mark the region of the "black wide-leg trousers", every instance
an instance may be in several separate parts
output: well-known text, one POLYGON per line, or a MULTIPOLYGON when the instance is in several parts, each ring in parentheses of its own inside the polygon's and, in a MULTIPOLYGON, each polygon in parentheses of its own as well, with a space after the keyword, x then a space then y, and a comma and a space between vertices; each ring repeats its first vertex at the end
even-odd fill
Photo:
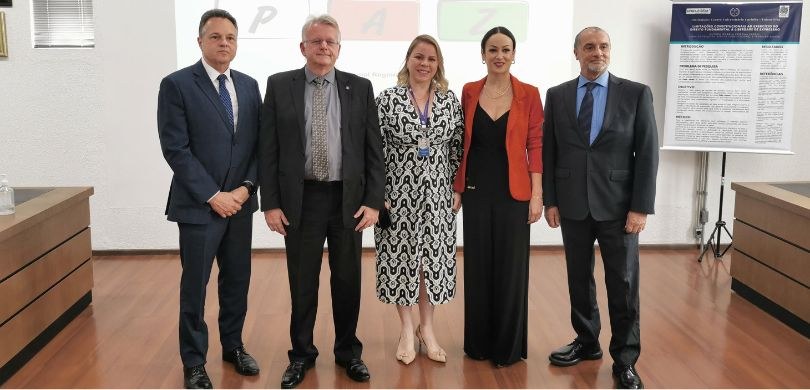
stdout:
POLYGON ((463 194, 464 277, 465 295, 464 326, 464 352, 473 359, 488 359, 497 364, 508 365, 527 357, 529 250, 528 202, 522 202, 499 196, 491 196, 485 192, 469 190, 463 194))

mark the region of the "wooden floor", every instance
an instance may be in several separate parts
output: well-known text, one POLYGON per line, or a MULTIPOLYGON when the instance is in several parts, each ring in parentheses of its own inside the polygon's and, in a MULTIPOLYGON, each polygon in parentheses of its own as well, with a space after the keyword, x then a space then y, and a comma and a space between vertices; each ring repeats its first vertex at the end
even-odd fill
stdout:
MULTIPOLYGON (((637 368, 648 388, 810 388, 810 341, 730 291, 729 259, 695 262, 697 250, 643 250, 641 262, 641 320, 642 352, 637 368)), ((358 335, 365 345, 363 357, 373 375, 370 383, 352 383, 333 362, 332 349, 333 333, 328 285, 323 283, 314 338, 321 355, 300 388, 608 388, 614 386, 607 346, 610 335, 601 268, 597 263, 597 283, 603 322, 601 342, 606 354, 602 360, 585 362, 567 369, 548 365, 548 352, 574 339, 570 325, 563 256, 560 250, 537 250, 532 253, 530 270, 528 359, 506 368, 495 369, 491 364, 466 358, 463 353, 463 280, 459 277, 457 298, 436 310, 437 336, 449 355, 446 365, 429 361, 423 352, 409 367, 394 360, 399 327, 394 307, 379 302, 374 294, 374 254, 366 253, 363 260, 363 292, 358 335)), ((180 262, 175 256, 112 256, 95 258, 95 282, 92 305, 77 318, 2 387, 6 388, 182 388, 182 373, 178 350, 177 315, 180 262)), ((255 254, 248 313, 243 336, 248 350, 259 362, 262 372, 256 377, 241 377, 220 359, 221 349, 218 342, 215 273, 209 286, 206 318, 211 332, 207 369, 216 388, 277 388, 287 361, 290 302, 284 254, 255 254)), ((324 266, 321 281, 328 281, 328 266, 324 266)))

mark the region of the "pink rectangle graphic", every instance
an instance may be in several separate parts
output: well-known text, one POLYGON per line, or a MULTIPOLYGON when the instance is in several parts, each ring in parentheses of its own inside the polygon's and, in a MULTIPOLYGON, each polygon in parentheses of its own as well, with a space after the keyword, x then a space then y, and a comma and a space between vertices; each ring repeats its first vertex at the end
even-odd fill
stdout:
POLYGON ((419 1, 371 1, 349 0, 334 0, 329 2, 329 12, 339 23, 343 40, 396 40, 409 41, 419 34, 419 1))

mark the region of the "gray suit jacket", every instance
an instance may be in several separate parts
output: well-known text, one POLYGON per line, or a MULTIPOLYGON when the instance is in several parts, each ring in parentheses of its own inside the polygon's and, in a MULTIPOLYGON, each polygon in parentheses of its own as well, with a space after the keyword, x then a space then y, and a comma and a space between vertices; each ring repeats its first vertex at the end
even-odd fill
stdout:
MULTIPOLYGON (((305 103, 304 99, 306 76, 303 68, 271 75, 268 79, 262 113, 262 126, 259 138, 259 177, 262 211, 281 208, 293 228, 299 226, 303 197, 305 170, 305 103)), ((354 228, 357 222, 353 216, 362 204, 377 209, 383 208, 385 178, 382 145, 377 110, 370 81, 353 74, 336 70, 335 75, 341 110, 342 171, 343 183, 343 223, 348 228, 354 228)))
POLYGON ((543 144, 543 196, 545 206, 558 206, 561 217, 576 220, 585 219, 589 213, 598 221, 625 219, 629 210, 653 215, 658 161, 657 131, 650 88, 645 85, 617 77, 610 74, 604 122, 600 132, 591 146, 577 127, 576 98, 577 79, 566 82, 548 90, 546 99, 543 144))

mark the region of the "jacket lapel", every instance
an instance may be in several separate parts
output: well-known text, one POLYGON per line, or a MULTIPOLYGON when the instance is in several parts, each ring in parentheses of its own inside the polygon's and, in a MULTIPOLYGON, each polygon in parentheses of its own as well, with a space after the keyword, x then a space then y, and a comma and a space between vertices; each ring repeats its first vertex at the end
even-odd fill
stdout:
POLYGON ((306 76, 302 67, 293 77, 290 85, 292 98, 299 129, 301 144, 301 151, 305 150, 306 141, 305 122, 305 92, 306 76))
POLYGON ((471 83, 469 88, 467 90, 467 94, 462 98, 465 102, 464 111, 465 129, 468 129, 465 132, 465 150, 468 150, 471 143, 473 128, 474 115, 477 107, 482 89, 486 79, 486 77, 476 82, 471 83))
POLYGON ((248 88, 242 75, 232 70, 231 73, 231 78, 233 81, 237 97, 237 101, 240 102, 238 111, 239 113, 238 117, 243 119, 241 120, 237 120, 236 127, 235 137, 239 137, 241 133, 240 129, 243 127, 242 125, 248 117, 242 113, 247 107, 250 98, 247 94, 248 88))
POLYGON ((219 100, 219 96, 210 79, 202 63, 201 59, 196 65, 194 69, 195 82, 202 91, 209 99, 222 120, 225 126, 224 130, 228 131, 231 134, 233 134, 233 124, 230 120, 221 101, 219 100))
POLYGON ((519 125, 520 118, 528 117, 527 115, 523 116, 524 108, 525 91, 520 85, 519 80, 515 77, 510 75, 513 94, 513 101, 510 110, 510 114, 507 120, 506 135, 506 139, 509 140, 511 135, 515 131, 515 127, 519 125))
POLYGON ((589 145, 589 140, 586 139, 584 133, 579 131, 577 115, 578 117, 577 108, 577 86, 579 78, 578 77, 566 83, 564 90, 564 103, 566 107, 565 111, 569 113, 569 120, 572 125, 572 129, 584 145, 589 145))
POLYGON ((336 69, 335 70, 335 75, 336 87, 338 88, 339 102, 341 114, 340 120, 341 126, 340 130, 341 136, 341 144, 346 145, 349 140, 349 123, 351 108, 352 86, 348 81, 344 74, 336 69))
POLYGON ((611 124, 619 108, 619 104, 622 100, 623 90, 623 84, 621 79, 610 74, 608 84, 609 85, 603 124, 597 137, 595 138, 594 143, 595 144, 601 140, 606 132, 611 128, 611 124))

